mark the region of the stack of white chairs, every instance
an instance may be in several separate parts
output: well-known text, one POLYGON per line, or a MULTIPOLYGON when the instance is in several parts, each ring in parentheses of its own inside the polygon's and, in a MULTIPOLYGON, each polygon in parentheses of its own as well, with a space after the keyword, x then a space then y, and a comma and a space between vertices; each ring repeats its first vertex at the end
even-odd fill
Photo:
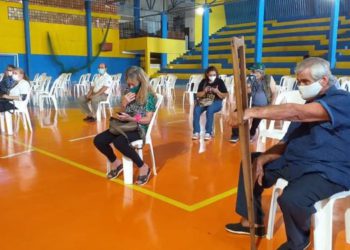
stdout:
POLYGON ((65 80, 65 76, 63 75, 62 75, 58 77, 48 89, 43 92, 38 93, 39 107, 40 111, 44 109, 44 100, 48 100, 50 104, 52 100, 52 102, 54 105, 55 110, 57 110, 58 107, 57 106, 56 94, 57 88, 61 82, 61 81, 65 80))
POLYGON ((154 92, 158 93, 158 91, 160 84, 161 79, 158 77, 154 78, 153 77, 150 81, 150 85, 151 85, 154 92))
POLYGON ((68 81, 69 75, 65 73, 63 73, 58 77, 59 81, 59 82, 56 86, 57 90, 55 92, 56 95, 60 97, 60 96, 64 96, 67 93, 68 89, 68 81))
POLYGON ((203 78, 203 75, 191 75, 189 81, 186 85, 186 89, 183 94, 183 110, 184 108, 186 95, 188 96, 189 102, 191 106, 194 104, 194 95, 197 93, 199 85, 203 78))
POLYGON ((177 78, 177 76, 172 74, 168 74, 166 79, 165 86, 165 93, 168 97, 173 96, 175 97, 175 86, 177 78))
MULTIPOLYGON (((158 94, 157 93, 157 98, 156 109, 150 122, 148 126, 148 129, 146 133, 145 140, 145 144, 148 144, 150 148, 150 151, 152 159, 153 174, 157 176, 157 171, 156 167, 155 158, 152 140, 151 135, 152 130, 154 126, 157 115, 162 102, 164 97, 162 95, 158 94)), ((132 184, 133 182, 133 163, 131 159, 123 155, 122 161, 123 159, 124 179, 124 183, 127 184, 132 184)), ((131 142, 131 144, 137 151, 142 160, 143 158, 143 140, 136 140, 138 141, 131 142)), ((108 160, 107 163, 107 175, 110 171, 110 164, 108 160)))
POLYGON ((41 86, 44 82, 46 79, 46 73, 42 73, 42 74, 37 73, 34 78, 33 81, 30 81, 30 84, 32 88, 32 90, 36 91, 37 89, 42 88, 41 86))
POLYGON ((281 93, 285 91, 291 91, 296 89, 297 87, 297 82, 295 77, 289 76, 283 76, 280 81, 278 93, 281 93))
POLYGON ((116 95, 117 95, 117 94, 120 89, 120 84, 122 75, 120 72, 119 74, 111 75, 112 79, 112 84, 111 89, 112 93, 110 94, 116 95))
POLYGON ((345 77, 340 77, 338 80, 338 81, 340 88, 346 91, 350 92, 350 77, 344 76, 345 77))
POLYGON ((89 73, 88 73, 80 76, 79 81, 78 83, 74 85, 73 91, 73 95, 75 95, 77 97, 81 95, 83 95, 87 93, 90 87, 90 78, 91 74, 89 73))

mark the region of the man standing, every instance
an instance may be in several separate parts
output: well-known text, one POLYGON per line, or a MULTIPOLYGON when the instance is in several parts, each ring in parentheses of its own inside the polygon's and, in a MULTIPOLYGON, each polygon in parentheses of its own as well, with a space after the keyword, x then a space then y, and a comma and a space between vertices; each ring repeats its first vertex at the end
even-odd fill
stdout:
MULTIPOLYGON (((261 196, 264 188, 268 188, 275 184, 278 178, 282 178, 288 181, 288 185, 278 199, 278 203, 282 211, 288 240, 277 249, 282 250, 304 250, 310 245, 310 227, 312 214, 316 212, 314 204, 318 201, 328 198, 336 193, 350 189, 350 155, 348 151, 348 145, 350 145, 350 93, 335 88, 336 78, 332 76, 328 62, 321 58, 311 57, 298 64, 296 68, 297 81, 301 95, 307 102, 303 104, 295 104, 291 103, 261 107, 255 107, 245 110, 244 115, 245 120, 252 118, 283 120, 288 120, 292 122, 284 138, 277 144, 264 153, 253 155, 253 166, 255 174, 254 197, 254 204, 256 229, 256 236, 265 236, 265 229, 263 223, 263 213, 261 203, 261 196)), ((249 234, 248 216, 242 171, 239 178, 236 211, 241 217, 240 222, 226 225, 225 229, 232 233, 249 234)))
POLYGON ((107 72, 107 68, 105 64, 101 63, 98 68, 98 75, 93 82, 89 91, 86 96, 79 97, 78 100, 80 107, 87 116, 83 121, 92 122, 96 121, 96 113, 99 103, 106 100, 112 84, 112 80, 111 76, 107 72), (88 104, 91 102, 91 110, 88 104))
MULTIPOLYGON (((265 65, 261 63, 255 63, 250 69, 252 73, 248 77, 247 82, 248 88, 247 90, 251 97, 251 102, 252 107, 261 107, 269 105, 273 103, 276 97, 276 85, 275 81, 271 75, 265 75, 265 65)), ((253 118, 250 133, 250 139, 253 140, 257 129, 261 121, 262 120, 258 118, 253 118)), ((239 139, 239 133, 238 128, 233 128, 231 137, 230 142, 236 143, 239 139)))

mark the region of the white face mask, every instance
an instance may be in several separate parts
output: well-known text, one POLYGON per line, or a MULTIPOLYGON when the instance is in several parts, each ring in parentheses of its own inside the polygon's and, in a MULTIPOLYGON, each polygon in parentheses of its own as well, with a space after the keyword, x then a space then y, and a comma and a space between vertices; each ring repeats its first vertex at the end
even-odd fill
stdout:
POLYGON ((15 81, 20 81, 20 79, 19 75, 12 75, 12 79, 15 81))
POLYGON ((210 82, 214 82, 216 78, 216 76, 210 76, 208 77, 210 82))
POLYGON ((299 91, 303 99, 308 100, 313 98, 317 96, 321 90, 322 88, 322 86, 319 81, 317 81, 309 85, 303 86, 299 86, 299 91))
POLYGON ((99 75, 100 73, 101 75, 105 73, 105 69, 103 68, 98 68, 99 75))

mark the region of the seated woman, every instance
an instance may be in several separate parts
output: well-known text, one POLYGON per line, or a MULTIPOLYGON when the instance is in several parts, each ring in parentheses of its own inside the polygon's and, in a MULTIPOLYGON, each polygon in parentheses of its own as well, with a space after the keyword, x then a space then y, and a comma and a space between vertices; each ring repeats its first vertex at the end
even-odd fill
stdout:
MULTIPOLYGON (((147 126, 150 122, 155 111, 156 95, 153 90, 145 73, 140 67, 132 66, 126 72, 126 81, 130 89, 128 93, 123 96, 122 101, 122 108, 123 112, 116 113, 116 118, 122 121, 135 121, 142 125, 146 132, 147 126)), ((116 178, 123 170, 122 161, 116 157, 110 144, 111 143, 124 155, 132 160, 136 164, 139 169, 139 175, 136 184, 143 185, 147 183, 151 174, 151 170, 148 165, 144 163, 137 153, 134 148, 129 145, 129 142, 135 141, 141 139, 138 131, 126 132, 128 139, 121 135, 114 135, 107 130, 97 135, 94 139, 94 143, 98 150, 105 155, 111 164, 111 170, 107 175, 107 179, 116 178)))
POLYGON ((213 66, 209 66, 205 72, 204 79, 200 82, 197 93, 197 102, 194 108, 193 117, 193 139, 199 139, 200 129, 200 116, 202 112, 206 111, 206 124, 205 129, 206 131, 204 139, 209 141, 212 137, 212 133, 214 114, 220 111, 222 107, 222 100, 228 96, 228 92, 224 83, 219 77, 218 70, 213 66))
POLYGON ((14 100, 14 106, 17 108, 30 92, 31 86, 30 88, 29 80, 25 73, 24 73, 23 69, 19 68, 15 68, 12 72, 13 72, 12 77, 14 84, 12 88, 10 90, 8 94, 2 94, 1 98, 10 100, 14 100))

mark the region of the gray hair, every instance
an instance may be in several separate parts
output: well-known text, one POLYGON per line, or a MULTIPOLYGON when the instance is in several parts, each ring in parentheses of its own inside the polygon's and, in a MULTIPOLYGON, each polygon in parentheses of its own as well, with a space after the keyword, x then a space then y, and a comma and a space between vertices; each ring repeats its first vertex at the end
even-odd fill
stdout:
POLYGON ((330 69, 330 64, 327 60, 317 57, 309 57, 301 62, 296 66, 295 73, 298 74, 302 72, 307 69, 310 69, 311 76, 315 82, 316 81, 319 80, 324 76, 328 77, 330 86, 335 84, 337 82, 336 77, 333 76, 330 69))

